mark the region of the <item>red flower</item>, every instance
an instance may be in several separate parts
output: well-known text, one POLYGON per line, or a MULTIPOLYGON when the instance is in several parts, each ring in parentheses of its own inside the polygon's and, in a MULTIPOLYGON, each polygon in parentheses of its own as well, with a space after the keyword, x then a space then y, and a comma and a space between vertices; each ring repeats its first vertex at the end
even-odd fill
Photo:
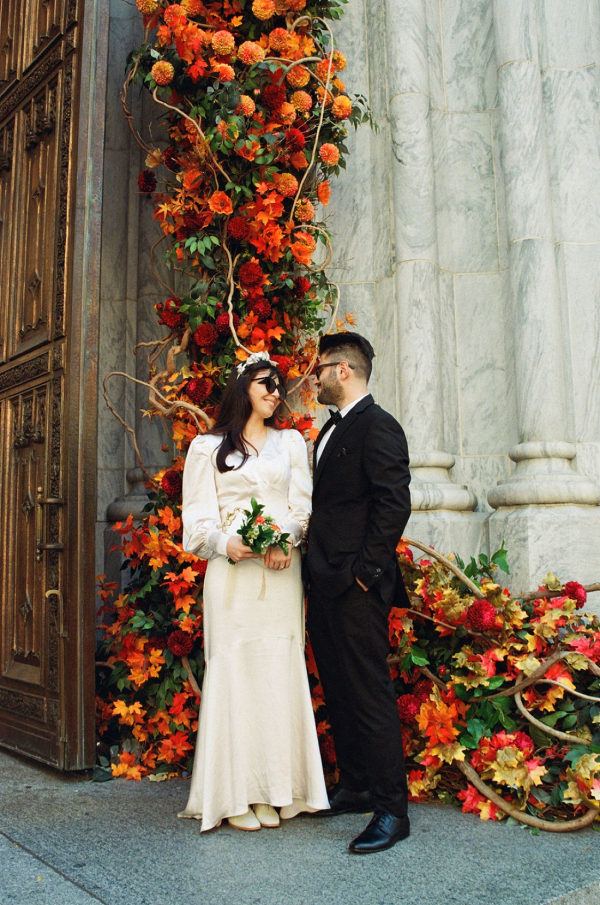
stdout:
POLYGON ((176 656, 186 656, 190 654, 193 647, 193 640, 190 634, 178 629, 176 629, 169 635, 167 643, 169 650, 176 656))
MULTIPOLYGON (((226 311, 217 316, 215 324, 218 333, 223 334, 230 334, 230 328, 229 315, 226 311)), ((234 325, 236 332, 239 326, 239 316, 234 312, 233 317, 234 325)))
POLYGON ((193 232, 199 231, 205 227, 205 216, 193 211, 188 211, 184 213, 183 219, 185 228, 190 231, 193 232))
POLYGON ((565 595, 576 602, 576 608, 579 609, 587 602, 587 593, 584 587, 579 583, 575 581, 571 581, 566 583, 563 590, 565 595))
POLYGON ((420 703, 414 695, 410 694, 405 694, 400 696, 397 700, 398 713, 402 722, 411 722, 415 720, 420 710, 420 703))
POLYGON ((286 99, 286 91, 282 86, 272 85, 267 85, 262 92, 262 99, 265 106, 269 108, 272 112, 279 109, 286 99))
POLYGON ((194 568, 197 573, 199 578, 203 578, 205 576, 207 569, 207 560, 200 560, 195 564, 194 568))
POLYGON ((199 405, 211 394, 214 384, 209 378, 203 378, 193 378, 189 380, 185 388, 185 392, 194 404, 199 405))
POLYGON ((138 177, 138 186, 141 193, 152 193, 156 190, 157 184, 157 180, 155 174, 150 170, 142 170, 138 177))
POLYGON ((194 333, 194 342, 203 352, 210 352, 212 348, 217 340, 218 336, 216 328, 212 324, 204 323, 197 327, 194 333))
POLYGON ((270 303, 265 299, 259 299, 252 303, 252 310, 260 319, 265 320, 270 316, 272 309, 270 303))
POLYGON ((303 277, 298 277, 293 280, 294 284, 294 295, 296 299, 300 300, 304 298, 309 290, 311 286, 310 282, 307 278, 303 277))
POLYGON ((263 272, 259 266, 259 265, 254 262, 250 261, 241 266, 238 273, 239 282, 243 287, 248 288, 261 284, 263 277, 263 272))
POLYGON ((322 760, 324 764, 332 766, 336 764, 336 754, 333 736, 330 735, 320 738, 320 749, 322 760))
POLYGON ((182 473, 171 469, 166 471, 161 481, 161 487, 169 498, 176 498, 181 495, 182 487, 182 473))
POLYGON ((237 216, 229 220, 227 230, 229 235, 234 239, 240 241, 246 239, 249 233, 249 227, 245 217, 237 216))
POLYGON ((159 315, 159 324, 163 324, 173 330, 182 330, 185 324, 185 315, 178 312, 182 301, 176 297, 168 298, 164 303, 158 303, 154 306, 159 315))
POLYGON ((414 695, 419 705, 419 706, 430 698, 433 686, 432 682, 426 678, 422 678, 414 685, 413 690, 414 695))
POLYGON ((292 359, 285 356, 271 354, 271 360, 275 362, 283 378, 286 379, 288 375, 290 369, 293 363, 292 359))
POLYGON ((496 611, 492 603, 487 600, 477 600, 467 609, 467 620, 471 629, 475 631, 485 632, 493 628, 496 620, 496 611))
POLYGON ((176 148, 172 146, 168 146, 162 153, 162 162, 168 169, 175 173, 179 171, 181 167, 176 148))
POLYGON ((291 151, 299 151, 303 150, 306 144, 306 139, 302 132, 296 128, 291 128, 286 132, 285 143, 287 148, 291 151))

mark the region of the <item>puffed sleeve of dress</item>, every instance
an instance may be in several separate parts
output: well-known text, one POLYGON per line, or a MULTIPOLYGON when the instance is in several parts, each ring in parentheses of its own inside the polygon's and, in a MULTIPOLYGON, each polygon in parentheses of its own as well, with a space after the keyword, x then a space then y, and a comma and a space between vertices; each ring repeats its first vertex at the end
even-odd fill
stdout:
POLYGON ((215 479, 215 467, 212 456, 215 446, 213 435, 196 437, 191 443, 186 459, 183 476, 182 511, 183 533, 183 549, 205 559, 212 559, 219 555, 227 556, 226 548, 229 537, 223 533, 215 479))
POLYGON ((290 480, 288 494, 288 506, 289 510, 288 519, 282 530, 290 535, 294 546, 298 546, 306 535, 311 512, 312 498, 312 482, 306 445, 302 435, 294 429, 289 429, 284 432, 287 436, 290 465, 290 480))

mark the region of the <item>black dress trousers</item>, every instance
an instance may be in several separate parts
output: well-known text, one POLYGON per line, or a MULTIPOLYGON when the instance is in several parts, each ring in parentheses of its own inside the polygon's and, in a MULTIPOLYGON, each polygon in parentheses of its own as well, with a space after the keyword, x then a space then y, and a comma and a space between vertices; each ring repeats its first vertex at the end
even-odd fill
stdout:
POLYGON ((353 791, 370 791, 376 807, 401 818, 407 814, 407 785, 404 762, 401 728, 396 699, 386 659, 389 651, 388 619, 390 608, 375 589, 365 592, 355 580, 354 586, 338 597, 324 597, 311 587, 308 597, 307 618, 308 629, 323 688, 335 743, 341 787, 353 791))

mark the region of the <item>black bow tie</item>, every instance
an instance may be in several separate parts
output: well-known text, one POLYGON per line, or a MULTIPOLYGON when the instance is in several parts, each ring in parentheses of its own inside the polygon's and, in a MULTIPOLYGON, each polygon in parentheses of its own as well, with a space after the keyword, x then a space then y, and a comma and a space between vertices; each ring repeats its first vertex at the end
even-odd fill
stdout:
POLYGON ((337 410, 333 411, 334 410, 329 410, 330 417, 330 421, 336 426, 342 419, 341 413, 337 410))

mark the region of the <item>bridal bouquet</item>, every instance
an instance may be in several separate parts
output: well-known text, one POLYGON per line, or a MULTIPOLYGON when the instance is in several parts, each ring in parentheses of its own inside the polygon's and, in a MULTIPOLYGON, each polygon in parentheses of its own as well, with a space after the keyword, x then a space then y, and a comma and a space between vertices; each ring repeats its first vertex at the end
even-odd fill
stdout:
MULTIPOLYGON (((282 532, 272 517, 263 515, 264 505, 257 503, 256 498, 251 498, 251 510, 242 510, 246 518, 242 525, 237 532, 241 537, 245 545, 251 548, 252 552, 261 556, 265 554, 270 546, 280 546, 287 556, 289 548, 289 534, 282 532)), ((235 564, 233 560, 228 559, 229 564, 235 564)))

